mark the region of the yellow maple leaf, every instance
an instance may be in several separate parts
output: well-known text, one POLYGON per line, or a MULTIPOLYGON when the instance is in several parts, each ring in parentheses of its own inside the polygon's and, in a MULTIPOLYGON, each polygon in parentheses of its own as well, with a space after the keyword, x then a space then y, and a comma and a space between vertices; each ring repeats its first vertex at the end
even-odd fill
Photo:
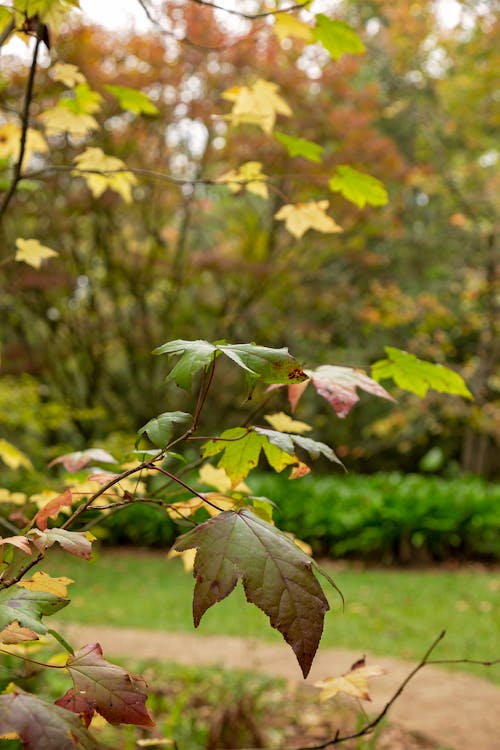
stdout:
POLYGON ((279 412, 273 414, 265 415, 264 417, 269 424, 277 431, 292 433, 301 434, 311 431, 312 427, 306 423, 291 418, 290 416, 283 412, 279 412))
POLYGON ((88 147, 85 151, 74 158, 77 168, 73 174, 83 176, 89 188, 95 198, 99 198, 108 188, 118 193, 129 204, 132 200, 132 186, 137 183, 136 176, 126 169, 124 162, 115 157, 106 155, 100 148, 88 147), (81 172, 88 172, 82 175, 81 172))
POLYGON ((16 238, 16 245, 17 251, 15 255, 15 260, 19 262, 24 262, 38 270, 44 260, 59 255, 56 251, 48 247, 43 245, 37 239, 30 239, 16 238))
POLYGON ((313 686, 321 688, 320 701, 323 702, 336 696, 337 694, 342 693, 364 700, 371 700, 368 689, 368 678, 379 676, 385 673, 384 669, 377 665, 367 667, 364 658, 352 665, 350 671, 338 677, 331 677, 318 682, 313 686))
POLYGON ((24 453, 11 443, 4 439, 0 439, 0 459, 10 468, 15 470, 21 467, 29 469, 33 469, 33 465, 29 459, 24 453))
MULTIPOLYGON (((200 482, 201 482, 215 488, 219 492, 223 494, 229 492, 232 487, 232 482, 223 468, 217 468, 209 463, 205 463, 200 469, 198 474, 200 482)), ((250 494, 251 490, 245 482, 241 482, 233 489, 236 491, 250 494)))
POLYGON ((190 549, 180 552, 172 548, 167 555, 167 559, 172 559, 176 557, 181 557, 183 565, 185 572, 190 572, 193 570, 195 557, 196 557, 196 549, 190 549))
POLYGON ((31 579, 18 581, 19 586, 29 590, 51 593, 59 597, 66 598, 68 585, 74 582, 72 578, 62 577, 54 578, 42 571, 40 571, 35 573, 31 579))
POLYGON ((59 104, 54 107, 43 112, 39 116, 45 127, 46 134, 49 136, 57 135, 65 133, 76 138, 83 138, 90 131, 99 129, 98 121, 90 114, 84 113, 76 113, 59 104))
POLYGON ((220 492, 211 492, 209 493, 203 493, 203 497, 207 497, 208 503, 204 502, 201 497, 194 497, 187 500, 169 504, 166 509, 168 514, 172 519, 177 520, 180 518, 188 518, 195 514, 199 509, 203 508, 212 516, 218 515, 219 511, 230 510, 235 507, 235 501, 231 498, 220 492))
POLYGON ((69 88, 72 88, 77 85, 86 82, 85 76, 81 72, 77 66, 69 63, 55 63, 51 69, 50 74, 54 81, 59 81, 69 88))
POLYGON ((281 207, 279 211, 275 214, 275 219, 285 221, 285 225, 288 231, 294 236, 299 239, 310 229, 315 229, 320 232, 325 233, 338 233, 344 231, 326 212, 329 206, 329 200, 321 200, 295 204, 287 204, 281 207))
POLYGON ((49 490, 45 490, 34 494, 29 497, 29 502, 35 503, 40 510, 46 505, 53 499, 59 496, 60 493, 55 491, 49 490))
POLYGON ((262 171, 262 164, 259 162, 245 162, 238 170, 231 170, 218 177, 217 182, 226 183, 231 192, 236 193, 243 189, 260 197, 266 200, 268 197, 268 189, 265 183, 267 177, 262 171))
MULTIPOLYGON (((0 159, 4 159, 10 157, 17 161, 19 157, 21 136, 21 127, 16 123, 6 123, 0 127, 0 159)), ((34 153, 44 153, 48 151, 48 146, 42 134, 38 131, 28 127, 26 138, 24 157, 24 162, 28 162, 34 153)))
POLYGON ((273 82, 258 79, 253 85, 248 87, 244 86, 234 87, 224 92, 223 97, 227 100, 233 102, 231 113, 223 118, 230 121, 233 126, 237 126, 241 124, 255 124, 268 134, 272 133, 277 115, 292 116, 292 111, 284 99, 277 93, 279 86, 273 82))
POLYGON ((292 37, 303 40, 310 43, 313 39, 312 29, 306 24, 293 15, 288 13, 282 13, 282 14, 275 16, 275 22, 273 28, 275 35, 281 40, 292 37))

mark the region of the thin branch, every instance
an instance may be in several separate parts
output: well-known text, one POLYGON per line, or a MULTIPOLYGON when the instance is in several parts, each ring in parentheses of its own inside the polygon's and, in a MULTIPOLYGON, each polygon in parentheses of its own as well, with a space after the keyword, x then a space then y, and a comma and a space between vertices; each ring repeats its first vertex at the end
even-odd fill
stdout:
POLYGON ((192 493, 199 498, 204 502, 220 512, 224 510, 218 506, 214 503, 209 500, 201 493, 195 490, 190 486, 182 481, 179 477, 158 466, 152 465, 150 468, 154 469, 159 472, 167 476, 173 481, 179 484, 183 487, 188 491, 192 493))
POLYGON ((297 750, 323 750, 327 747, 361 737, 372 732, 372 731, 382 720, 387 714, 394 703, 402 693, 408 684, 419 671, 428 664, 430 655, 445 636, 446 631, 442 631, 430 646, 416 667, 409 673, 377 716, 356 733, 348 735, 340 735, 338 730, 334 737, 318 745, 297 748, 297 750))
POLYGON ((288 6, 274 10, 262 11, 254 14, 227 8, 205 0, 189 0, 193 3, 205 7, 225 12, 231 15, 239 17, 248 20, 255 20, 272 16, 289 13, 303 9, 305 9, 310 2, 310 0, 304 0, 288 6))
POLYGON ((18 160, 14 167, 12 181, 0 207, 0 220, 2 219, 15 192, 18 184, 21 179, 21 171, 26 149, 26 144, 29 125, 29 115, 33 94, 34 82, 40 45, 42 41, 42 36, 38 28, 34 50, 27 83, 23 111, 21 117, 21 127, 20 148, 18 160))

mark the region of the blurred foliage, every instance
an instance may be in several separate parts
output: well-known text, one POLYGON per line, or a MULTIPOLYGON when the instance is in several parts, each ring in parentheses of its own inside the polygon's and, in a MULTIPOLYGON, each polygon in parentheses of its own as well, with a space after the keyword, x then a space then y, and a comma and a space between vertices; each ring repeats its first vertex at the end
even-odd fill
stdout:
MULTIPOLYGON (((43 273, 14 264, 1 267, 0 336, 3 343, 0 402, 0 428, 39 463, 48 456, 35 443, 83 448, 111 434, 128 435, 160 411, 185 408, 183 392, 164 384, 164 363, 149 352, 167 338, 256 340, 268 346, 287 345, 310 366, 331 363, 365 366, 382 355, 386 343, 459 368, 476 396, 474 404, 440 395, 425 403, 404 395, 396 413, 385 404, 365 404, 344 424, 333 418, 327 407, 306 399, 300 415, 320 427, 327 442, 340 446, 354 470, 412 469, 438 441, 446 457, 460 462, 466 470, 491 475, 499 470, 494 458, 500 435, 498 327, 498 260, 494 237, 497 146, 493 135, 497 122, 493 81, 498 59, 498 28, 492 4, 458 3, 462 14, 455 27, 437 26, 433 1, 345 0, 338 13, 363 32, 369 60, 347 55, 335 64, 319 49, 293 61, 301 39, 277 39, 270 24, 259 29, 259 61, 294 112, 293 135, 312 140, 324 148, 322 164, 290 157, 282 145, 249 126, 229 132, 226 122, 212 115, 224 111, 223 91, 253 75, 245 45, 232 45, 234 33, 214 21, 211 10, 193 4, 165 6, 174 28, 182 22, 189 38, 221 49, 211 51, 168 44, 155 32, 118 37, 98 27, 73 25, 58 42, 60 58, 79 67, 104 100, 92 144, 140 169, 185 178, 214 179, 257 155, 276 185, 268 202, 244 191, 235 196, 220 185, 177 186, 159 179, 141 179, 128 206, 109 190, 98 199, 63 168, 75 156, 75 139, 62 137, 58 154, 62 172, 42 175, 16 197, 15 210, 6 217, 5 245, 13 244, 19 225, 60 252, 43 273), (301 202, 317 198, 325 178, 346 162, 385 181, 391 197, 386 208, 358 208, 332 192, 330 208, 345 232, 333 237, 310 234, 297 242, 272 218, 285 196, 301 202), (112 71, 114 84, 147 92, 160 114, 156 118, 123 113, 106 86, 112 71)), ((3 71, 12 84, 1 92, 4 107, 21 98, 25 68, 6 56, 3 71)), ((41 70, 32 117, 58 100, 57 83, 41 70)), ((231 373, 214 409, 214 421, 234 415, 231 373)))
MULTIPOLYGON (((315 554, 337 558, 350 557, 385 563, 399 563, 441 561, 454 558, 461 560, 499 560, 500 486, 486 482, 479 477, 465 476, 450 479, 395 473, 374 474, 370 476, 308 477, 292 481, 283 476, 264 474, 253 475, 250 482, 253 493, 273 499, 276 503, 274 518, 277 525, 311 545, 315 554)), ((103 543, 166 547, 172 543, 179 531, 178 525, 161 509, 138 504, 110 515, 93 531, 103 543)), ((208 517, 205 511, 199 511, 198 521, 208 517)))

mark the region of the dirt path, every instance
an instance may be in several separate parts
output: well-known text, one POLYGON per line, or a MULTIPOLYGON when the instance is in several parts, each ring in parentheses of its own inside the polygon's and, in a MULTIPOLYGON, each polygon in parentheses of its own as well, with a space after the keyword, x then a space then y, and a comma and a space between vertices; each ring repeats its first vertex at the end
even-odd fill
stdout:
MULTIPOLYGON (((395 704, 390 715, 391 721, 408 731, 419 733, 448 749, 498 750, 500 746, 500 688, 480 678, 446 671, 435 667, 426 667, 415 677, 395 704)), ((297 682, 301 681, 299 668, 292 652, 286 645, 275 645, 252 639, 219 636, 203 637, 196 634, 170 633, 137 629, 117 629, 99 625, 93 626, 65 625, 61 629, 71 642, 78 644, 99 641, 106 655, 172 661, 187 665, 217 665, 228 668, 256 670, 297 682)), ((373 710, 381 709, 415 664, 391 658, 367 656, 370 662, 382 665, 388 672, 372 683, 373 710)), ((306 684, 311 684, 319 679, 343 673, 360 657, 359 652, 344 650, 320 649, 306 684)))

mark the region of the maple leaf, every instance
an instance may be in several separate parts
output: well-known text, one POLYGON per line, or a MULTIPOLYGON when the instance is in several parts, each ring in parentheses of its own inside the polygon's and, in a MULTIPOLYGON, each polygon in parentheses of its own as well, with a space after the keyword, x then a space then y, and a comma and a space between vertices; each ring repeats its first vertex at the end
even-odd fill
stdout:
POLYGON ((308 25, 301 21, 293 15, 289 13, 283 13, 275 16, 275 21, 273 27, 273 31, 280 41, 291 37, 299 39, 309 43, 313 40, 313 30, 308 25))
POLYGON ((309 379, 305 382, 297 385, 291 384, 288 388, 288 397, 292 411, 294 411, 307 385, 311 382, 318 393, 326 399, 340 418, 344 418, 359 400, 357 393, 357 387, 378 397, 393 401, 395 400, 388 392, 362 370, 348 367, 324 365, 313 370, 305 369, 304 371, 309 379))
POLYGON ((94 197, 99 198, 108 188, 118 193, 126 203, 130 203, 132 199, 132 188, 137 182, 135 175, 127 169, 123 161, 115 157, 106 155, 99 147, 88 147, 85 151, 74 158, 77 168, 73 173, 78 176, 83 176, 94 197))
POLYGON ((361 39, 348 24, 342 21, 330 19, 322 13, 316 14, 316 25, 313 31, 313 36, 316 41, 320 42, 329 53, 334 60, 339 60, 343 54, 363 54, 365 51, 365 47, 361 39))
POLYGON ((329 186, 332 191, 340 191, 344 197, 362 208, 367 204, 378 206, 387 204, 388 200, 387 192, 382 182, 370 175, 358 171, 347 165, 340 165, 336 167, 337 174, 332 177, 329 182, 329 186))
POLYGON ((462 396, 469 399, 474 399, 462 377, 454 371, 444 366, 419 359, 414 355, 402 350, 391 347, 384 347, 388 358, 375 362, 372 366, 372 375, 377 381, 392 378, 397 386, 413 393, 422 398, 426 395, 429 388, 445 393, 462 396))
POLYGON ((295 652, 304 676, 308 674, 322 634, 324 616, 329 607, 321 587, 312 571, 313 560, 295 545, 292 540, 273 526, 244 508, 239 511, 226 511, 198 526, 177 540, 174 547, 177 551, 197 548, 193 574, 196 580, 193 602, 193 617, 196 628, 209 607, 228 596, 241 577, 247 600, 261 609, 269 618, 272 627, 277 628, 295 652))
POLYGON ((69 63, 61 63, 57 62, 52 67, 50 71, 50 75, 54 81, 57 81, 62 83, 69 88, 72 88, 79 84, 86 82, 85 76, 81 72, 77 66, 69 63))
POLYGON ((39 640, 39 636, 31 629, 20 625, 19 621, 15 620, 3 628, 0 632, 0 643, 8 645, 14 645, 29 641, 39 640))
POLYGON ((71 136, 77 138, 83 138, 91 131, 99 129, 99 125, 96 119, 90 114, 73 112, 60 103, 54 107, 46 110, 38 116, 44 125, 47 136, 54 136, 66 133, 71 136))
POLYGON ((35 520, 36 524, 40 530, 45 531, 47 527, 47 523, 48 519, 57 517, 62 507, 67 506, 71 507, 73 502, 71 490, 67 489, 65 492, 53 498, 40 509, 35 516, 35 520))
POLYGON ((324 150, 322 146, 306 139, 294 137, 275 131, 274 135, 276 139, 284 145, 291 157, 300 156, 309 160, 317 163, 321 162, 321 155, 324 150))
POLYGON ((275 430, 283 432, 302 434, 311 431, 312 427, 306 423, 293 419, 282 411, 274 414, 265 415, 264 418, 273 428, 275 430))
POLYGON ((267 186, 265 182, 268 178, 262 171, 262 163, 253 161, 247 162, 241 165, 238 170, 231 170, 218 177, 216 182, 223 183, 227 183, 228 187, 231 192, 236 193, 243 189, 260 197, 267 201, 269 195, 267 186))
POLYGON ((18 535, 8 537, 0 537, 0 545, 9 544, 14 546, 26 553, 26 554, 31 555, 32 552, 30 547, 28 538, 26 536, 18 535))
MULTIPOLYGON (((224 469, 220 468, 215 468, 211 463, 205 463, 199 470, 198 475, 200 482, 215 488, 218 492, 225 493, 231 489, 232 483, 224 469)), ((245 493, 249 493, 252 491, 243 481, 234 488, 235 491, 245 493)))
POLYGON ((118 99, 121 108, 132 112, 137 115, 145 114, 146 115, 155 115, 159 114, 159 110, 151 101, 147 95, 142 92, 128 87, 113 85, 105 85, 105 89, 118 99))
POLYGON ((54 459, 49 463, 49 467, 59 464, 62 464, 67 471, 74 473, 85 467, 89 463, 93 461, 100 463, 117 463, 116 459, 109 453, 102 449, 94 448, 62 455, 54 459))
POLYGON ((19 262, 24 262, 37 269, 40 269, 42 262, 47 259, 58 255, 57 251, 43 245, 37 239, 30 239, 16 238, 16 245, 17 251, 15 255, 15 260, 19 262))
POLYGON ((78 747, 88 750, 99 750, 99 745, 88 731, 82 724, 80 717, 70 711, 48 702, 36 696, 26 693, 14 685, 7 694, 0 695, 0 737, 13 736, 22 740, 24 750, 74 750, 78 747))
POLYGON ((258 79, 254 84, 248 87, 244 86, 233 87, 223 93, 223 97, 233 103, 231 113, 223 118, 230 121, 233 126, 237 126, 241 124, 255 124, 268 134, 272 133, 277 115, 292 116, 292 111, 284 99, 278 93, 279 87, 276 83, 258 79))
POLYGON ((38 591, 30 591, 16 585, 0 592, 0 629, 16 621, 23 627, 27 628, 39 634, 46 634, 48 629, 41 620, 42 616, 50 616, 69 604, 69 600, 48 592, 38 591))
POLYGON ((18 586, 33 591, 41 591, 51 593, 58 597, 65 598, 67 597, 67 589, 68 585, 74 582, 72 578, 62 577, 54 578, 42 571, 37 571, 31 579, 24 579, 18 582, 18 586))
POLYGON ((214 344, 201 340, 190 341, 182 340, 173 340, 157 348, 152 352, 158 355, 163 354, 180 356, 179 360, 167 377, 166 381, 174 380, 180 387, 190 390, 193 376, 200 370, 208 366, 216 356, 224 354, 246 372, 249 390, 259 378, 265 383, 286 383, 301 382, 306 377, 297 361, 289 353, 287 348, 274 349, 253 344, 214 344))
POLYGON ((28 469, 33 469, 33 465, 27 456, 15 446, 6 440, 2 438, 0 440, 0 459, 10 468, 15 470, 21 467, 24 467, 28 469))
POLYGON ((144 726, 153 726, 154 724, 145 706, 147 696, 146 685, 142 677, 131 675, 122 668, 109 662, 103 658, 101 646, 97 643, 87 645, 68 658, 66 666, 72 678, 76 690, 83 694, 88 701, 95 706, 95 710, 105 718, 109 723, 114 725, 123 723, 144 726))
POLYGON ((329 216, 326 213, 329 206, 329 200, 321 200, 295 204, 287 204, 281 207, 275 215, 275 219, 285 221, 285 225, 288 231, 294 236, 299 239, 310 229, 315 229, 322 233, 338 233, 343 231, 341 227, 329 216))
POLYGON ((395 400, 388 392, 362 370, 348 367, 324 365, 312 370, 306 371, 318 393, 326 399, 340 418, 344 418, 359 400, 357 393, 358 388, 378 397, 393 401, 395 400))
POLYGON ((368 678, 379 676, 386 672, 381 666, 374 665, 367 668, 364 657, 351 666, 350 671, 341 676, 327 678, 316 683, 314 686, 321 689, 320 700, 323 702, 332 698, 341 693, 349 695, 359 699, 371 701, 368 689, 368 678))
POLYGON ((184 412, 177 411, 175 412, 165 412, 156 417, 151 420, 138 430, 139 435, 146 434, 152 443, 159 447, 165 447, 169 441, 173 433, 175 424, 184 424, 189 421, 192 421, 192 415, 184 412))
MULTIPOLYGON (((223 468, 231 480, 233 487, 239 484, 257 465, 262 450, 269 463, 276 471, 280 472, 289 465, 297 462, 294 451, 292 442, 287 443, 283 440, 282 445, 279 446, 270 442, 266 434, 258 434, 256 430, 237 427, 224 431, 217 440, 211 440, 204 444, 202 450, 202 454, 205 458, 223 452, 217 467, 223 468), (284 445, 289 450, 283 450, 284 445)), ((283 435, 281 432, 276 435, 283 435)))
POLYGON ((323 442, 317 441, 295 434, 289 434, 263 428, 255 427, 255 432, 260 435, 266 437, 270 443, 290 453, 296 460, 295 451, 295 446, 307 452, 313 460, 316 460, 322 455, 331 461, 343 466, 342 462, 338 458, 330 447, 323 442))
POLYGON ((73 555, 87 559, 91 559, 91 542, 94 537, 88 532, 73 532, 57 528, 53 528, 42 532, 37 529, 33 529, 28 533, 33 536, 33 542, 36 548, 42 552, 57 543, 66 551, 73 555))
POLYGON ((87 698, 87 696, 80 691, 74 688, 70 688, 62 697, 55 701, 55 705, 59 706, 78 715, 87 728, 88 728, 95 713, 95 704, 87 698))
MULTIPOLYGON (((0 126, 0 159, 4 159, 11 157, 16 161, 18 160, 20 151, 21 135, 21 127, 16 123, 7 123, 0 126)), ((34 153, 46 153, 48 150, 48 145, 43 136, 40 132, 29 127, 26 134, 26 139, 24 153, 24 163, 29 162, 34 153)))

